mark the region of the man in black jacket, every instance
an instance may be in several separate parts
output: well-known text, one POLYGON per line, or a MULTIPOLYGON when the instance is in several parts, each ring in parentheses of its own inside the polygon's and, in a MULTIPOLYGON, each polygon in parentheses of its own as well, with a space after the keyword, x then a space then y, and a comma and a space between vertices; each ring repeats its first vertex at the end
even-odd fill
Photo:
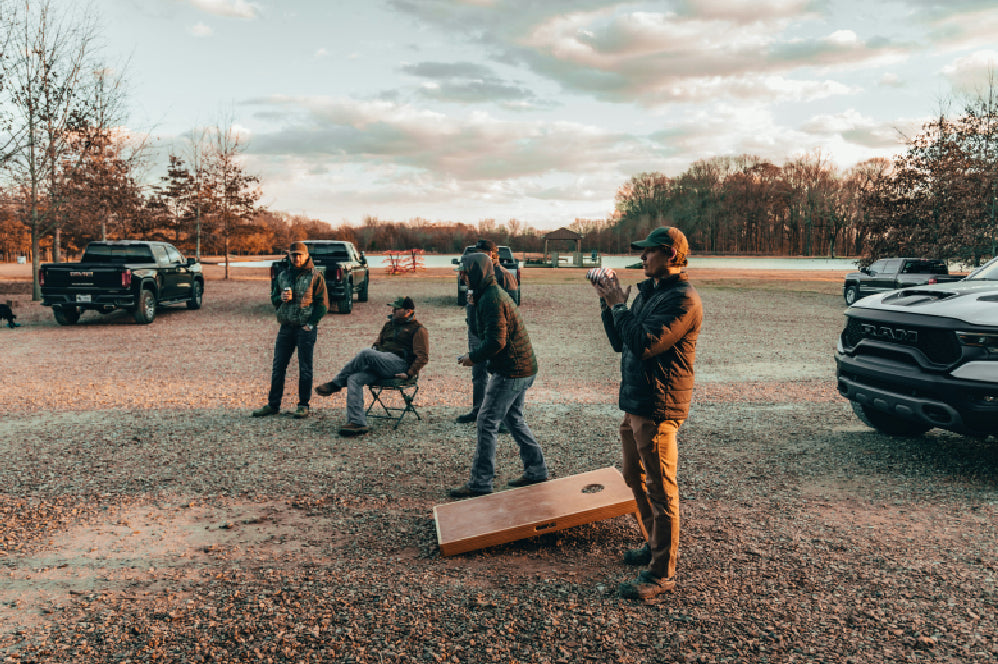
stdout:
POLYGON ((477 420, 477 444, 468 484, 448 490, 451 497, 464 498, 491 493, 494 475, 495 453, 499 425, 504 422, 518 445, 524 472, 522 476, 509 481, 509 486, 518 487, 546 481, 548 474, 542 450, 524 419, 523 410, 526 392, 532 384, 537 371, 537 363, 528 334, 517 307, 508 294, 496 284, 492 262, 487 255, 476 253, 462 257, 462 271, 466 273, 476 299, 475 320, 480 342, 477 347, 458 359, 459 364, 470 367, 486 362, 490 376, 477 420))
MULTIPOLYGON (((510 294, 519 289, 516 277, 500 264, 498 248, 495 242, 487 239, 479 239, 476 244, 477 253, 488 255, 492 261, 494 275, 497 285, 510 294)), ((471 423, 476 422, 487 384, 488 380, 488 371, 485 363, 478 363, 472 369, 472 388, 473 406, 471 411, 457 417, 455 421, 459 423, 471 423)), ((478 346, 480 341, 478 336, 473 289, 469 289, 466 310, 466 320, 468 328, 468 347, 470 353, 478 346)), ((506 433, 505 425, 500 424, 500 433, 506 433)))
POLYGON ((689 250, 685 235, 675 227, 658 227, 645 240, 632 242, 632 249, 640 249, 646 280, 640 283, 632 307, 626 307, 631 287, 624 291, 615 276, 595 283, 601 299, 601 315, 606 333, 614 350, 622 353, 619 406, 625 413, 620 429, 623 452, 623 476, 634 495, 647 542, 644 547, 626 552, 623 561, 628 564, 649 566, 632 581, 622 583, 618 592, 625 597, 647 599, 674 588, 679 531, 679 494, 677 480, 678 450, 677 433, 688 414, 694 380, 695 345, 702 321, 702 303, 684 271, 689 250))

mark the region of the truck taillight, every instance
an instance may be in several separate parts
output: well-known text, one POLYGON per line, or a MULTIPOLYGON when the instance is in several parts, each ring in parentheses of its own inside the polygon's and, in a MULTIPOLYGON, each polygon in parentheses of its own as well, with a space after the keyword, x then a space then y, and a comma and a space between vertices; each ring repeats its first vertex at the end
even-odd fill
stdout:
POLYGON ((40 270, 39 273, 39 285, 44 287, 45 283, 45 270, 40 270))
POLYGON ((132 273, 130 269, 125 269, 121 274, 121 286, 125 288, 130 287, 132 278, 132 273))
POLYGON ((927 283, 930 285, 936 284, 938 283, 938 279, 935 277, 930 277, 927 283))
POLYGON ((270 275, 272 280, 276 279, 278 271, 278 268, 277 263, 272 263, 271 267, 270 268, 270 275))
POLYGON ((337 281, 341 281, 343 277, 342 268, 338 267, 337 267, 335 273, 335 280, 337 281))

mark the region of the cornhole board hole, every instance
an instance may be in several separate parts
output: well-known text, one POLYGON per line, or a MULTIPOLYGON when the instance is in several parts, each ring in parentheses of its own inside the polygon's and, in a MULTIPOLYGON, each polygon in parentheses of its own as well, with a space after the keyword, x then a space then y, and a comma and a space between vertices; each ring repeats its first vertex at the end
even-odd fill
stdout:
POLYGON ((442 555, 449 556, 632 513, 637 510, 633 495, 616 468, 610 467, 542 483, 435 506, 433 512, 436 524, 438 542, 442 555))

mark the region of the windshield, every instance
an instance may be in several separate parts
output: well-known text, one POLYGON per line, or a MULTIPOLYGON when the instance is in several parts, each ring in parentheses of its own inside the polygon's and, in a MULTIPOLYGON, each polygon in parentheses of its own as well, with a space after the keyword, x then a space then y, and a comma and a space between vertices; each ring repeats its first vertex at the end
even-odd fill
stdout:
POLYGON ((345 260, 349 260, 349 254, 345 246, 341 245, 309 245, 309 252, 313 257, 332 258, 345 260))
POLYGON ((82 263, 123 263, 127 262, 136 263, 155 263, 149 246, 143 245, 91 245, 87 247, 82 258, 82 263))
POLYGON ((969 280, 994 280, 998 281, 998 258, 992 260, 984 266, 976 271, 971 273, 967 278, 969 280))

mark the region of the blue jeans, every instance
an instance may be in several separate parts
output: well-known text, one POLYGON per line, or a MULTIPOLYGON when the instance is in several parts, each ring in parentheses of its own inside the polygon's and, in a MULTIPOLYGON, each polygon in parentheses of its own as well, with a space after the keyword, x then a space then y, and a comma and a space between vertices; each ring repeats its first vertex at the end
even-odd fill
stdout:
POLYGON ((367 424, 364 403, 364 386, 373 383, 382 378, 388 378, 407 371, 409 366, 405 360, 393 353, 368 348, 360 351, 351 361, 346 364, 332 381, 336 385, 347 388, 346 410, 348 422, 363 426, 367 424))
POLYGON ((272 368, 272 377, 270 390, 268 396, 268 403, 271 408, 279 409, 282 401, 287 367, 296 348, 298 352, 299 376, 299 398, 298 405, 307 407, 311 396, 313 380, 313 352, 317 337, 317 328, 307 331, 298 325, 281 325, 276 340, 272 368))
MULTIPOLYGON (((488 382, 489 375, 487 368, 487 360, 473 365, 472 370, 472 391, 473 401, 472 412, 477 415, 480 409, 488 382)), ((473 333, 469 329, 468 336, 468 345, 469 353, 477 349, 480 343, 480 339, 473 333)))
POLYGON ((528 479, 543 480, 549 476, 541 448, 524 419, 523 412, 526 391, 530 388, 535 377, 509 378, 493 373, 489 379, 477 421, 477 447, 473 459, 468 487, 478 492, 488 492, 492 490, 498 429, 501 422, 505 422, 514 440, 519 445, 519 454, 524 466, 524 474, 528 479))

